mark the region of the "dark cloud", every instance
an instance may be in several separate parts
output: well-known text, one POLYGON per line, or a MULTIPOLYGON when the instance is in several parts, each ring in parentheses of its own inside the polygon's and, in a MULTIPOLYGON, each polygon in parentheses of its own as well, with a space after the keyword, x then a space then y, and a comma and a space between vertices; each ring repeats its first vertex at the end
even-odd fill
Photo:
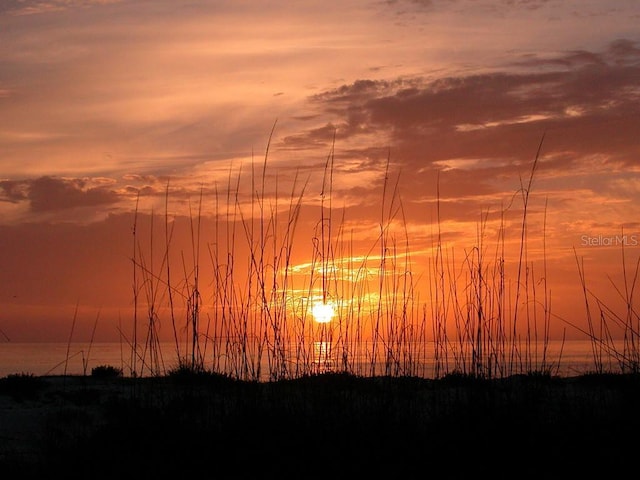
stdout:
POLYGON ((85 7, 95 5, 100 5, 110 3, 116 3, 122 0, 3 0, 0 3, 0 15, 4 14, 15 15, 28 15, 45 13, 55 11, 59 11, 77 7, 85 7))
POLYGON ((620 39, 611 43, 609 49, 609 53, 613 60, 617 62, 625 62, 629 61, 636 64, 640 55, 640 47, 636 43, 626 39, 620 39))
POLYGON ((26 182, 6 180, 8 181, 0 181, 0 201, 3 201, 13 203, 17 203, 27 199, 28 191, 26 182))
POLYGON ((80 207, 86 207, 110 204, 115 203, 118 199, 117 193, 105 187, 88 187, 86 181, 81 179, 75 179, 69 180, 45 176, 34 180, 30 183, 29 198, 32 211, 37 212, 45 212, 80 207))
POLYGON ((0 4, 0 15, 5 14, 17 14, 24 10, 25 6, 25 2, 22 0, 3 0, 0 4))
MULTIPOLYGON (((637 132, 640 128, 640 90, 640 48, 629 40, 617 40, 604 52, 571 52, 553 59, 531 58, 518 63, 519 70, 443 78, 433 81, 415 79, 410 82, 360 80, 313 97, 313 101, 324 103, 327 112, 338 116, 339 134, 346 138, 368 132, 390 140, 395 159, 416 168, 452 159, 482 159, 489 163, 494 159, 501 165, 518 164, 530 160, 543 131, 549 131, 547 146, 561 152, 569 150, 578 154, 597 153, 628 161, 638 156, 637 132)), ((295 138, 297 146, 317 144, 319 134, 327 132, 326 127, 309 131, 295 138)))
POLYGON ((337 136, 339 130, 344 137, 344 132, 349 124, 335 125, 332 123, 328 123, 322 126, 312 129, 298 135, 290 135, 285 137, 281 142, 280 147, 283 148, 299 150, 300 149, 315 149, 319 147, 328 147, 337 136))

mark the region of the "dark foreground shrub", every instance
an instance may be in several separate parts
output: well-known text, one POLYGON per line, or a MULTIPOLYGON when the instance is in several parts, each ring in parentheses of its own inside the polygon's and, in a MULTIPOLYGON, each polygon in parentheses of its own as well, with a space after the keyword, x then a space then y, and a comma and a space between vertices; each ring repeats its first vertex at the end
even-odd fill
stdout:
POLYGON ((14 374, 10 374, 4 378, 0 378, 0 394, 7 394, 18 400, 36 397, 39 392, 45 385, 42 379, 30 373, 18 373, 14 374))
POLYGON ((120 377, 122 374, 122 370, 116 367, 109 365, 101 365, 93 368, 91 373, 92 377, 101 378, 111 378, 120 377))

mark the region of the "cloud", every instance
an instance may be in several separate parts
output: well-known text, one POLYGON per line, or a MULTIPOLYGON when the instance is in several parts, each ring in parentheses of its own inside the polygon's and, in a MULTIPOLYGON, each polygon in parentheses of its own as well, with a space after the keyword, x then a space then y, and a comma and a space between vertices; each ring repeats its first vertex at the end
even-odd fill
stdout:
POLYGON ((0 201, 5 202, 16 203, 27 199, 28 195, 28 191, 26 187, 26 183, 21 181, 5 180, 7 181, 0 181, 0 201))
POLYGON ((31 0, 4 0, 0 5, 0 15, 4 14, 15 15, 32 15, 67 10, 73 8, 85 7, 97 5, 103 5, 121 2, 123 0, 31 0))
POLYGON ((88 185, 88 181, 81 179, 73 179, 69 180, 45 176, 31 181, 29 191, 29 198, 32 211, 37 212, 44 212, 67 209, 78 207, 88 207, 99 206, 116 203, 118 199, 117 193, 102 185, 95 187, 88 185))
MULTIPOLYGON (((543 131, 549 130, 550 143, 555 150, 564 151, 570 149, 580 154, 596 151, 614 158, 634 161, 638 149, 636 137, 640 122, 636 113, 640 105, 640 90, 636 81, 640 74, 640 52, 636 43, 628 40, 616 40, 603 52, 571 52, 552 58, 530 58, 515 63, 502 71, 462 76, 451 76, 431 81, 420 78, 390 81, 359 80, 314 96, 311 100, 324 105, 325 112, 334 116, 338 131, 345 141, 366 131, 386 139, 388 134, 396 158, 406 165, 425 167, 458 159, 484 158, 487 166, 495 159, 497 167, 531 160, 532 149, 523 146, 535 146, 543 131)), ((299 147, 305 140, 313 146, 325 129, 310 129, 294 138, 299 147)))

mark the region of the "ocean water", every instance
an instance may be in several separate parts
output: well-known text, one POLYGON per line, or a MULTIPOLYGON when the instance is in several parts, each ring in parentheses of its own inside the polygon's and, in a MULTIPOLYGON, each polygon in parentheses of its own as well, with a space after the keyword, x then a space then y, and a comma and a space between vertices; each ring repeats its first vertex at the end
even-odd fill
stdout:
MULTIPOLYGON (((95 366, 108 365, 120 368, 126 377, 134 371, 131 348, 121 343, 25 343, 5 342, 0 344, 0 378, 11 374, 54 375, 89 375, 95 366)), ((592 341, 584 340, 552 341, 546 344, 546 355, 544 364, 550 367, 553 374, 566 377, 596 371, 592 341)), ((314 366, 321 365, 323 371, 330 370, 339 364, 339 356, 332 357, 331 346, 323 342, 313 346, 311 354, 317 358, 304 357, 314 366)), ((159 369, 159 373, 165 373, 179 365, 174 343, 161 343, 154 358, 154 363, 159 369)), ((432 345, 425 348, 413 368, 413 372, 426 378, 434 378, 435 358, 432 345)), ((350 360, 348 369, 357 374, 370 374, 372 362, 370 357, 350 360)), ((218 361, 216 371, 240 378, 238 363, 218 361)), ((264 351, 260 360, 261 379, 267 380, 274 361, 264 351)), ((453 354, 448 354, 446 359, 441 359, 440 374, 452 372, 459 369, 453 354)), ((150 357, 141 350, 135 362, 135 371, 144 376, 152 373, 149 369, 145 375, 144 362, 150 363, 150 357)), ((534 368, 541 365, 544 345, 540 344, 527 354, 534 368)), ((620 367, 614 356, 602 357, 603 368, 607 371, 620 372, 620 367)), ((383 355, 378 355, 376 372, 384 374, 383 355)), ((209 360, 210 353, 203 353, 205 368, 213 367, 214 362, 209 360)), ((249 359, 255 369, 256 361, 249 359)))

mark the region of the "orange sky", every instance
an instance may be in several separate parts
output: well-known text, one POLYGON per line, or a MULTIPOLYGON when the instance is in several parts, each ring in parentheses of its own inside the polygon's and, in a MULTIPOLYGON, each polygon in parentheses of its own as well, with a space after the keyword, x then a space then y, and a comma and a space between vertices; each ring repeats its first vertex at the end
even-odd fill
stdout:
MULTIPOLYGON (((585 339, 586 315, 576 258, 583 263, 589 288, 611 308, 625 307, 616 289, 624 291, 622 253, 626 256, 627 277, 632 280, 640 252, 640 43, 638 2, 581 0, 344 1, 334 9, 322 1, 291 2, 72 0, 7 0, 0 5, 0 328, 11 341, 67 341, 77 305, 76 338, 87 339, 97 319, 96 340, 117 340, 119 327, 130 333, 134 285, 132 256, 145 255, 146 269, 160 275, 165 242, 165 212, 175 228, 169 247, 176 284, 196 265, 202 268, 200 280, 204 308, 213 301, 214 245, 227 266, 229 249, 235 250, 236 280, 247 266, 249 246, 267 245, 262 264, 267 273, 286 263, 298 282, 289 286, 292 296, 302 295, 315 248, 333 269, 333 298, 359 267, 375 285, 382 251, 389 256, 384 268, 407 272, 416 284, 414 307, 432 309, 434 247, 439 229, 447 261, 462 291, 482 230, 483 265, 489 267, 501 258, 499 230, 503 225, 507 284, 515 291, 523 206, 522 187, 526 187, 538 147, 542 143, 527 207, 527 255, 524 261, 540 299, 544 279, 550 292, 553 335, 585 339), (195 260, 189 218, 202 220, 195 260), (231 216, 237 221, 232 240, 222 224, 231 216), (295 238, 290 244, 284 234, 295 224, 295 238), (387 250, 380 250, 381 225, 384 229, 387 250), (134 239, 132 231, 137 207, 139 226, 134 239)), ((163 337, 170 338, 170 320, 161 316, 163 337)), ((165 309, 169 298, 163 293, 156 302, 165 309)))

